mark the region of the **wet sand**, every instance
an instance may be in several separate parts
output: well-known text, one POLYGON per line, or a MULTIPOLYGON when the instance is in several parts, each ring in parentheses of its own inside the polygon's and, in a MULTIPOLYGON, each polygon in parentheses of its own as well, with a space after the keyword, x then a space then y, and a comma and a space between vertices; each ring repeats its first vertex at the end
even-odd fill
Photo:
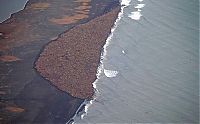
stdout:
POLYGON ((110 11, 114 7, 118 6, 118 1, 110 0, 96 0, 92 1, 84 0, 79 0, 75 1, 71 0, 30 0, 26 5, 26 7, 21 11, 12 15, 9 19, 0 24, 0 96, 0 123, 49 123, 47 124, 55 123, 66 123, 74 114, 83 101, 83 99, 76 98, 65 92, 55 87, 47 80, 41 77, 41 75, 36 72, 34 68, 34 63, 43 49, 45 45, 49 43, 52 39, 56 39, 58 35, 66 31, 79 24, 85 23, 101 15, 110 11), (67 16, 71 18, 72 21, 64 20, 62 19, 67 16), (80 12, 84 12, 81 15, 80 12))
POLYGON ((96 74, 100 58, 102 48, 105 43, 107 38, 120 10, 120 8, 118 7, 109 12, 102 16, 96 18, 92 20, 87 23, 79 25, 61 35, 59 38, 53 41, 47 45, 36 62, 36 68, 41 74, 44 77, 51 82, 57 87, 63 91, 69 92, 72 96, 84 99, 87 98, 92 98, 94 91, 92 83, 96 80, 96 74))

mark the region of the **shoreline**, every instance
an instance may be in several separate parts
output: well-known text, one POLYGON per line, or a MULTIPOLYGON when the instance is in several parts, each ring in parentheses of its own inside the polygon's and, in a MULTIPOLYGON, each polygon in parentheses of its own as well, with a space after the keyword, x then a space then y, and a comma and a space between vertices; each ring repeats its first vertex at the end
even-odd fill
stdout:
POLYGON ((43 50, 35 64, 36 70, 45 78, 51 82, 57 87, 63 91, 69 92, 72 96, 84 99, 90 98, 94 95, 94 90, 92 84, 96 79, 96 74, 99 63, 101 53, 100 52, 102 49, 108 36, 115 21, 120 10, 120 7, 117 7, 109 12, 90 21, 86 23, 77 26, 64 33, 59 37, 48 44, 43 50), (72 72, 68 73, 69 70, 73 70, 72 72), (91 53, 95 55, 90 56, 91 53), (92 31, 93 35, 90 35, 91 33, 92 31), (63 65, 58 67, 57 65, 63 65), (89 47, 91 45, 94 47, 89 47), (86 75, 83 74, 86 72, 86 75), (80 75, 84 76, 79 77, 80 75), (74 82, 70 83, 69 81, 74 82), (106 25, 102 24, 106 23, 106 25), (94 42, 96 39, 96 43, 94 42), (65 68, 64 70, 61 68, 65 68), (96 27, 92 28, 89 27, 96 27), (77 38, 82 37, 84 38, 77 38), (89 50, 94 49, 91 51, 89 50), (74 64, 71 63, 76 63, 74 64))
MULTIPOLYGON (((17 9, 17 6, 14 10, 10 10, 6 12, 7 14, 3 16, 0 17, 3 19, 0 20, 0 24, 3 23, 5 22, 3 21, 9 20, 7 19, 12 18, 12 15, 21 11, 24 10, 24 9, 26 6, 29 0, 25 0, 22 2, 19 3, 24 5, 22 6, 17 9), (8 13, 9 13, 9 14, 8 15, 8 13)), ((9 6, 9 3, 4 3, 5 5, 4 6, 9 6)), ((3 1, 1 2, 6 2, 4 1, 3 1)), ((0 4, 1 4, 1 3, 0 2, 0 4)), ((12 2, 12 4, 13 4, 13 3, 12 2)), ((14 2, 14 4, 15 4, 15 3, 14 2)), ((10 7, 8 7, 8 8, 9 8, 10 7)), ((4 7, 4 9, 5 9, 5 8, 4 7)), ((13 8, 12 7, 12 9, 13 9, 13 8)))
POLYGON ((100 78, 100 76, 102 72, 103 71, 104 71, 103 63, 104 65, 103 60, 105 59, 108 45, 109 45, 111 39, 112 39, 114 31, 115 31, 118 26, 119 21, 120 21, 123 16, 124 10, 124 8, 128 7, 130 4, 130 0, 129 2, 125 2, 122 0, 120 4, 120 8, 121 6, 119 13, 118 11, 118 15, 111 29, 111 31, 105 42, 105 43, 102 48, 101 52, 100 59, 96 75, 97 79, 93 82, 93 86, 95 90, 95 95, 94 93, 93 99, 89 100, 86 100, 81 104, 80 109, 81 113, 78 112, 71 120, 73 120, 73 122, 76 122, 78 118, 79 118, 83 119, 85 115, 86 116, 88 114, 88 110, 89 108, 97 98, 98 96, 98 90, 96 84, 100 78))
MULTIPOLYGON (((33 69, 34 63, 42 48, 52 40, 61 35, 65 32, 77 25, 85 23, 95 18, 104 14, 110 10, 112 6, 116 6, 118 2, 117 0, 103 1, 92 1, 90 4, 92 7, 88 18, 80 19, 79 21, 72 24, 68 24, 62 25, 49 23, 48 18, 44 18, 43 14, 54 19, 58 13, 62 15, 65 10, 56 9, 57 7, 69 4, 61 0, 56 7, 50 3, 54 0, 48 0, 50 7, 44 8, 46 6, 40 6, 38 10, 33 9, 29 8, 33 3, 29 0, 26 4, 23 10, 15 13, 8 19, 1 23, 0 24, 0 32, 2 33, 0 37, 0 58, 3 57, 5 61, 0 61, 1 75, 6 75, 1 77, 1 86, 6 88, 0 89, 1 93, 1 100, 0 105, 2 114, 0 114, 1 118, 0 122, 7 123, 13 123, 11 122, 20 123, 65 123, 71 119, 74 115, 84 100, 72 97, 71 95, 58 89, 54 86, 48 81, 43 78, 33 69), (6 109, 6 107, 12 108, 14 109, 6 109), (40 25, 37 23, 40 19, 40 25)), ((77 6, 76 3, 69 3, 73 6, 77 6)))

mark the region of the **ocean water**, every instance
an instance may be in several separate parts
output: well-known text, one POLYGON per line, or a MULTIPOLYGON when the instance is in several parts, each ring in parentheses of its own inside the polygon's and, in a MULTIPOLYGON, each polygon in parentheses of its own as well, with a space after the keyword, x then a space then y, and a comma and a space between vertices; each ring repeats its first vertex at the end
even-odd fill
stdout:
POLYGON ((19 11, 24 8, 25 5, 28 0, 0 0, 0 23, 4 21, 10 17, 12 13, 15 13, 19 11))
POLYGON ((86 102, 85 112, 83 112, 75 117, 75 123, 159 123, 199 123, 199 9, 199 0, 122 0, 123 7, 115 26, 112 30, 112 33, 104 47, 104 52, 102 55, 101 65, 98 70, 98 79, 93 83, 96 90, 95 98, 92 101, 86 102))

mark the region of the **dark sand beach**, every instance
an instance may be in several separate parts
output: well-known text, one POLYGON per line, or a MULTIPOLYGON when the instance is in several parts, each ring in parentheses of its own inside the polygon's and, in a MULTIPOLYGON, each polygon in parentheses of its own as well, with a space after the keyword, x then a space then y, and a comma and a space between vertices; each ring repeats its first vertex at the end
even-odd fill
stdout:
MULTIPOLYGON (((54 86, 52 83, 42 77, 34 68, 35 62, 45 47, 50 41, 55 40, 59 36, 65 35, 63 32, 67 33, 69 29, 71 29, 77 25, 89 22, 89 21, 106 13, 119 6, 118 0, 75 0, 77 1, 69 0, 29 0, 24 9, 14 14, 8 19, 0 24, 0 97, 0 123, 49 123, 47 124, 55 123, 66 123, 75 113, 84 99, 76 98, 54 86)), ((100 48, 97 48, 95 60, 95 67, 97 66, 99 59, 100 48)), ((109 30, 114 22, 112 19, 113 23, 110 22, 104 35, 104 39, 108 36, 109 30)), ((94 67, 93 76, 92 80, 96 79, 94 76, 96 69, 94 67)), ((102 41, 98 47, 102 46, 103 42, 102 41)), ((92 63, 88 63, 88 67, 90 67, 92 63)), ((58 40, 62 38, 58 38, 58 40)))
POLYGON ((110 29, 113 25, 113 23, 117 17, 119 10, 120 12, 120 6, 102 16, 96 18, 92 20, 87 23, 79 25, 68 31, 63 34, 57 39, 48 44, 40 55, 36 63, 36 68, 41 74, 44 77, 51 82, 57 87, 63 91, 69 92, 72 96, 84 99, 87 98, 92 98, 94 91, 92 83, 96 80, 96 74, 100 58, 102 48, 105 43, 109 33, 110 33, 110 29))

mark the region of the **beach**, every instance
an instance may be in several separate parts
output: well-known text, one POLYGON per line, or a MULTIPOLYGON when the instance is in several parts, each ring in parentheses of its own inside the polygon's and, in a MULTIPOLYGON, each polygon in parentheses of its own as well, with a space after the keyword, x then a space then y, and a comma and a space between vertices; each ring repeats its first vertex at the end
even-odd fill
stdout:
POLYGON ((94 89, 92 84, 96 79, 96 74, 100 59, 102 49, 109 34, 112 26, 115 21, 120 10, 120 7, 118 7, 105 14, 90 21, 84 24, 79 25, 62 34, 59 38, 53 41, 47 45, 36 62, 36 68, 39 73, 45 78, 51 82, 60 89, 69 93, 73 96, 78 98, 87 99, 91 98, 94 94, 94 89))

